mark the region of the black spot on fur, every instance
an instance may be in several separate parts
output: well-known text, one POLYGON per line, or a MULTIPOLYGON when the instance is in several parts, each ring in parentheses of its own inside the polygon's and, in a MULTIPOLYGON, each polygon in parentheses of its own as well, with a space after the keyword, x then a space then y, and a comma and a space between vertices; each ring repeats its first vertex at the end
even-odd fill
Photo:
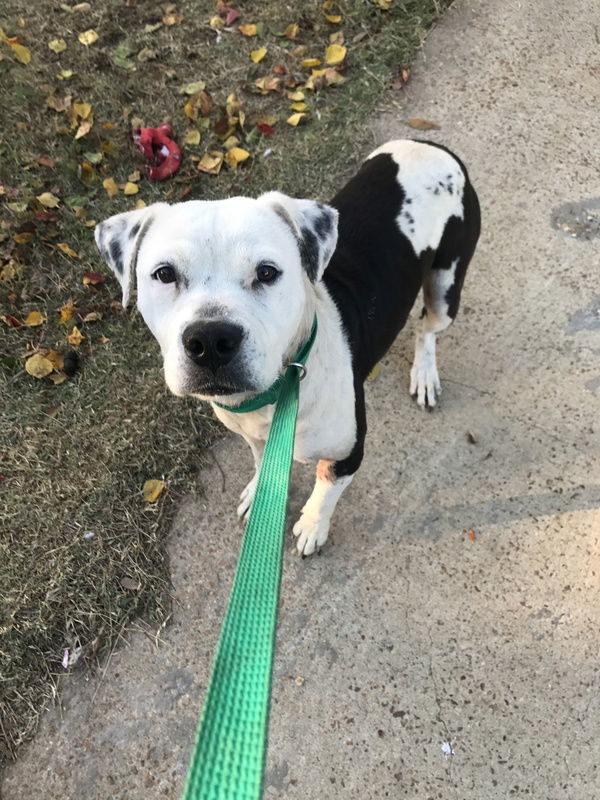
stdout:
POLYGON ((323 212, 320 216, 316 218, 314 225, 316 234, 320 239, 324 239, 331 232, 332 228, 332 222, 331 215, 327 211, 323 210, 323 212))
POLYGON ((120 241, 115 237, 109 242, 109 248, 110 260, 116 272, 122 275, 124 270, 122 251, 120 241))
POLYGON ((134 224, 129 233, 129 238, 132 239, 136 236, 140 228, 141 224, 139 221, 138 223, 134 224))
POLYGON ((301 228, 302 239, 299 241, 302 264, 307 273, 310 280, 314 283, 316 280, 318 272, 319 254, 319 242, 314 232, 308 228, 301 228))
POLYGON ((420 316, 420 319, 422 319, 427 316, 427 310, 425 306, 423 306, 420 316))

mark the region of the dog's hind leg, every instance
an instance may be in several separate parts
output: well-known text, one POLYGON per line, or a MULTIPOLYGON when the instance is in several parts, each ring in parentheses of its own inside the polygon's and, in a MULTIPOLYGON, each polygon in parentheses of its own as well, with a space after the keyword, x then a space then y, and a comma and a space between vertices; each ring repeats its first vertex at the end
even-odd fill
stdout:
POLYGON ((296 546, 299 553, 304 556, 310 555, 320 548, 327 540, 332 516, 341 495, 351 482, 362 461, 366 431, 366 418, 363 385, 355 385, 356 440, 350 453, 345 459, 337 461, 322 459, 317 464, 315 485, 311 494, 304 506, 300 518, 293 527, 293 532, 297 539, 296 546))
POLYGON ((415 343, 415 355, 410 377, 410 394, 416 397, 417 403, 424 407, 434 407, 441 390, 436 361, 436 336, 448 327, 456 317, 459 308, 461 292, 468 265, 472 257, 479 234, 479 205, 474 191, 468 182, 465 188, 463 218, 453 216, 448 221, 431 267, 426 270, 423 280, 424 305, 415 343))

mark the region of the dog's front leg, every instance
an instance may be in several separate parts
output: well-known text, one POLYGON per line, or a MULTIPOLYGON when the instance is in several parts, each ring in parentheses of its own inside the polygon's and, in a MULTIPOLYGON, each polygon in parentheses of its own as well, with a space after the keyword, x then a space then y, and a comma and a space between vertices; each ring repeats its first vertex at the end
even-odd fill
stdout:
POLYGON ((261 440, 241 434, 250 447, 253 455, 255 467, 255 473, 252 479, 247 485, 240 496, 240 503, 237 509, 237 515, 240 520, 244 519, 252 504, 257 484, 259 471, 265 446, 265 442, 261 440))
POLYGON ((321 459, 317 464, 315 485, 309 498, 302 510, 301 516, 294 526, 293 532, 297 539, 296 546, 299 553, 304 556, 312 554, 326 542, 332 516, 338 501, 344 491, 351 482, 362 461, 366 431, 366 418, 363 388, 360 384, 355 386, 356 441, 349 455, 345 459, 337 461, 321 459))

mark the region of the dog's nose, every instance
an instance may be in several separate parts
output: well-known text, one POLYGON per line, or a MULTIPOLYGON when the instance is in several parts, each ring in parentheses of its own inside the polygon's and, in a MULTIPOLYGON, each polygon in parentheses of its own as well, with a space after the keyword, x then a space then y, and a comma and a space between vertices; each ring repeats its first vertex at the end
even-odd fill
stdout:
POLYGON ((201 366, 210 368, 213 372, 229 363, 238 351, 243 337, 243 330, 238 326, 224 321, 197 322, 187 327, 183 333, 183 342, 187 355, 196 363, 201 366))

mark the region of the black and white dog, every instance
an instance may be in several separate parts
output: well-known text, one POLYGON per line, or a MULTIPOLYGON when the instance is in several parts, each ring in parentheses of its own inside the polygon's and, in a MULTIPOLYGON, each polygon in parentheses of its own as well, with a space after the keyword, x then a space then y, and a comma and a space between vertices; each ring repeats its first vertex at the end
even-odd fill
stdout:
MULTIPOLYGON (((326 542, 334 506, 361 464, 366 428, 363 382, 403 327, 422 286, 424 302, 410 377, 410 392, 421 406, 434 406, 440 390, 435 353, 436 337, 457 315, 462 285, 481 230, 479 204, 462 162, 443 146, 417 141, 398 139, 373 151, 355 176, 328 205, 271 192, 254 199, 238 197, 220 201, 192 201, 170 205, 161 203, 112 217, 95 228, 98 248, 121 282, 125 306, 137 279, 137 301, 143 317, 162 348, 166 381, 172 392, 233 406, 270 387, 308 336, 316 313, 319 329, 301 388, 294 456, 297 461, 316 463, 316 484, 294 528, 299 553, 309 555, 326 542)), ((273 412, 274 405, 238 415, 213 404, 216 417, 248 442, 258 471, 273 412)), ((242 494, 238 514, 244 516, 252 503, 256 474, 242 494)))

